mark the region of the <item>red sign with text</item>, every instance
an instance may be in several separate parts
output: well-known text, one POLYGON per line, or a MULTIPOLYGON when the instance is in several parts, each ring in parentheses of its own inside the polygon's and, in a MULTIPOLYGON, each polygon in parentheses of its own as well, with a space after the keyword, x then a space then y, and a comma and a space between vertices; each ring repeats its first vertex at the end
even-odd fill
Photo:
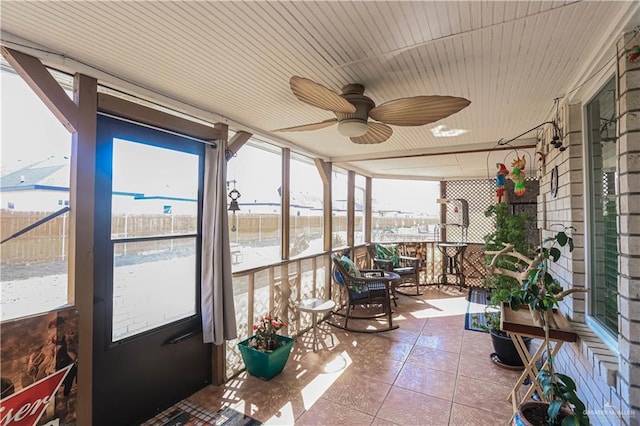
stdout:
POLYGON ((0 426, 35 426, 42 416, 48 404, 54 400, 56 392, 71 368, 73 364, 70 365, 32 384, 18 392, 0 401, 0 426))

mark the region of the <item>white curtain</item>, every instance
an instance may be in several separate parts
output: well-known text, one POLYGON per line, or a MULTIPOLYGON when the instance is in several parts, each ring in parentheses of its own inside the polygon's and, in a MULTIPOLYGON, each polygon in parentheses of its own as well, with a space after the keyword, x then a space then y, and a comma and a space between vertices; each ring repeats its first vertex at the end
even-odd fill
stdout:
POLYGON ((205 172, 203 218, 201 304, 204 342, 218 345, 237 337, 233 292, 227 205, 226 180, 227 163, 225 157, 226 141, 216 141, 217 148, 207 146, 205 157, 205 172))

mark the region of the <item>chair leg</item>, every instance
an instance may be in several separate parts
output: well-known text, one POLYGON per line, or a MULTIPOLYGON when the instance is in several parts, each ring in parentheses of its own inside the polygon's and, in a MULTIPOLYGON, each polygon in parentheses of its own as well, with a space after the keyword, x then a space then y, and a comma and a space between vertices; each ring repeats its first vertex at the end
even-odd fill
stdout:
POLYGON ((388 298, 385 302, 385 309, 387 310, 387 314, 389 329, 391 329, 393 328, 392 317, 392 311, 391 304, 389 299, 388 298))

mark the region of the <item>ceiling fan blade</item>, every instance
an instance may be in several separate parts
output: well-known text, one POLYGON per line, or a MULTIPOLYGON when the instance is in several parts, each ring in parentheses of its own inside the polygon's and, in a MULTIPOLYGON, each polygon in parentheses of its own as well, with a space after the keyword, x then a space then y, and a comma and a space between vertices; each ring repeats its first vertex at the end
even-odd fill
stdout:
POLYGON ((384 103, 372 109, 368 114, 372 119, 393 125, 404 126, 419 126, 440 120, 463 109, 468 106, 471 102, 465 98, 446 96, 417 96, 413 97, 401 98, 384 103))
POLYGON ((331 126, 339 121, 335 118, 331 119, 325 120, 321 122, 303 125, 296 126, 285 128, 273 130, 271 131, 275 132, 287 132, 304 131, 308 131, 320 129, 331 126))
POLYGON ((290 84, 293 94, 301 101, 322 109, 342 113, 356 113, 356 107, 337 93, 313 81, 303 77, 293 76, 290 80, 290 84))
POLYGON ((368 131, 364 135, 357 137, 350 137, 351 141, 357 144, 374 144, 381 143, 385 141, 390 138, 393 132, 392 128, 385 124, 373 122, 368 122, 368 131))

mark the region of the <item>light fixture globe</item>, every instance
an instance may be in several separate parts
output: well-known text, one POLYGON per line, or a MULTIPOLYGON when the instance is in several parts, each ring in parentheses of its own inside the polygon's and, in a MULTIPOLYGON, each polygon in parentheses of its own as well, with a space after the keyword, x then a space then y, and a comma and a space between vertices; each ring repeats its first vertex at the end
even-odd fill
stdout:
POLYGON ((338 124, 338 131, 341 135, 349 137, 358 137, 364 135, 368 130, 368 126, 365 120, 350 118, 352 119, 345 119, 341 120, 338 124))

